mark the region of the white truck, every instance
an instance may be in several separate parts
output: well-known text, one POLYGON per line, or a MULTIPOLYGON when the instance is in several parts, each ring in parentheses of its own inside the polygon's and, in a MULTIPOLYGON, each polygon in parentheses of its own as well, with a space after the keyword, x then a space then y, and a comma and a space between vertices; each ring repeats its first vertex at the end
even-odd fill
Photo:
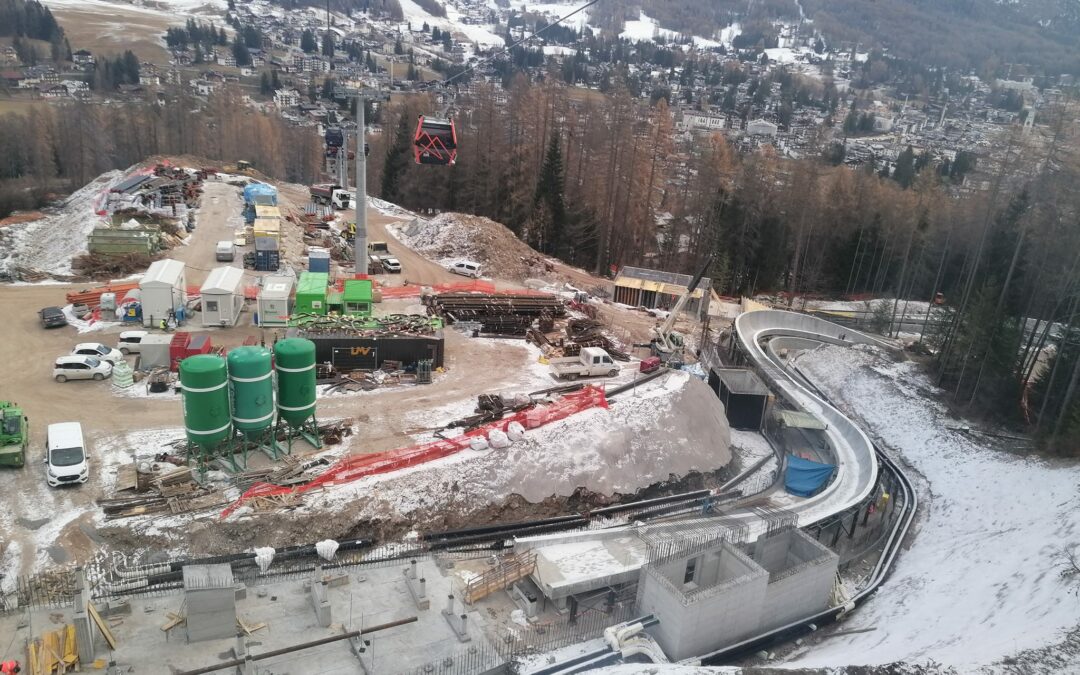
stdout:
POLYGON ((313 202, 320 204, 331 205, 336 209, 342 210, 349 209, 354 201, 352 193, 335 184, 318 184, 310 186, 310 195, 313 202))
POLYGON ((549 362, 554 376, 559 379, 575 380, 579 377, 588 377, 603 376, 612 377, 617 375, 620 369, 609 354, 603 349, 596 347, 585 347, 577 357, 552 358, 549 362))

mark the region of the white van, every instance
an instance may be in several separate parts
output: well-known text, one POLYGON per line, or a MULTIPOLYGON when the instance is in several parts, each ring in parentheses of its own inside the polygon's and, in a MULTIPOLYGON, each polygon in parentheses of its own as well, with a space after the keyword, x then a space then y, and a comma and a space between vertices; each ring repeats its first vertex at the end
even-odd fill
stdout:
POLYGON ((139 353, 142 340, 147 336, 148 331, 135 330, 137 331, 124 331, 119 334, 117 347, 121 353, 125 355, 135 353, 139 353))
POLYGON ((229 240, 222 240, 217 243, 215 251, 215 256, 217 261, 226 262, 230 262, 234 260, 235 252, 235 245, 233 241, 229 240))
POLYGON ((482 273, 482 268, 480 264, 472 261, 459 261, 452 264, 448 269, 454 273, 474 278, 479 278, 482 273))
POLYGON ((47 467, 47 482, 50 487, 87 483, 88 477, 88 465, 81 424, 74 422, 52 424, 47 427, 46 452, 44 460, 47 467))
POLYGON ((54 364, 53 376, 56 381, 61 383, 77 379, 85 379, 102 380, 111 375, 113 365, 94 356, 80 355, 69 355, 57 358, 54 364))

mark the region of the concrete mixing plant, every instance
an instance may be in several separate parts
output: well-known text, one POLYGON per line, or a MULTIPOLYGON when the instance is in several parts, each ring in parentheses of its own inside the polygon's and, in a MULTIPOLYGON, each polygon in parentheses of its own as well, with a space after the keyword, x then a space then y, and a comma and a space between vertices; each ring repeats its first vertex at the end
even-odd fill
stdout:
POLYGON ((275 414, 274 401, 274 386, 271 351, 262 346, 243 346, 230 351, 226 359, 231 396, 231 415, 233 426, 242 438, 243 455, 245 466, 248 449, 260 449, 274 460, 279 458, 273 430, 275 414))
POLYGON ((196 355, 181 360, 179 367, 179 376, 183 399, 183 412, 186 435, 189 443, 188 460, 192 460, 194 454, 200 470, 204 473, 209 462, 220 457, 237 469, 231 444, 233 433, 226 361, 221 357, 213 355, 196 355))
POLYGON ((316 347, 312 341, 301 338, 287 338, 274 344, 274 358, 277 377, 277 408, 278 418, 275 436, 279 439, 284 432, 285 452, 290 454, 294 440, 302 438, 317 448, 321 447, 315 414, 316 408, 316 347))

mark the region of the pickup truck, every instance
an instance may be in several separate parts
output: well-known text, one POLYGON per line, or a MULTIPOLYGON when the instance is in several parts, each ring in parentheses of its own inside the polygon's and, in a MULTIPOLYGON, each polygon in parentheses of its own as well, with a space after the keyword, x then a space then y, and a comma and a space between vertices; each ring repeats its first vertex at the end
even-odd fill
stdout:
POLYGON ((588 347, 582 349, 580 354, 576 357, 567 357, 550 359, 550 365, 554 376, 559 379, 575 380, 579 377, 604 376, 612 377, 617 375, 620 369, 609 354, 603 349, 595 347, 588 347))

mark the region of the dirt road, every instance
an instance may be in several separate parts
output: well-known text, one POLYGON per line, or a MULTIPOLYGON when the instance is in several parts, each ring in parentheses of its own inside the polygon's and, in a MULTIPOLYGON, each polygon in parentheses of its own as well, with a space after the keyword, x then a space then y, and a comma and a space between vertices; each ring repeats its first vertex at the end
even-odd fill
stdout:
POLYGON ((187 280, 189 285, 201 285, 212 269, 225 265, 243 268, 242 250, 237 249, 233 263, 216 261, 215 253, 217 242, 225 240, 233 241, 236 230, 244 228, 241 188, 213 180, 208 180, 203 183, 204 192, 196 218, 196 227, 191 236, 189 244, 175 249, 169 253, 169 257, 184 262, 187 268, 187 280))

